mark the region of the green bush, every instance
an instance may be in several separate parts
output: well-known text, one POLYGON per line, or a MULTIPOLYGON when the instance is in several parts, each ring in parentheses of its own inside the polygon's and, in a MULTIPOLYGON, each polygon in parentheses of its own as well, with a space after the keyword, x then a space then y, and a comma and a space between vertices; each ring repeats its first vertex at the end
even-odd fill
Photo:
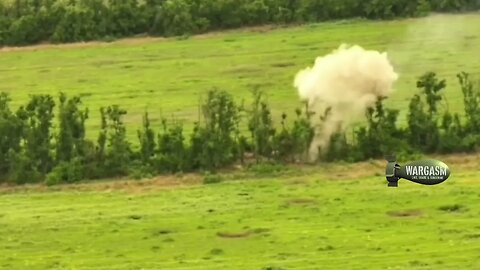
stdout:
POLYGON ((129 177, 130 177, 136 180, 139 180, 143 178, 152 178, 155 174, 156 173, 154 167, 147 163, 147 164, 144 163, 140 160, 135 160, 130 164, 129 169, 129 177))
POLYGON ((257 89, 252 90, 253 97, 253 101, 249 113, 250 118, 249 119, 248 126, 251 136, 253 142, 254 152, 255 157, 258 163, 262 157, 269 159, 273 157, 274 146, 274 142, 273 142, 276 130, 273 125, 273 122, 270 109, 265 99, 263 92, 262 92, 257 89))
POLYGON ((12 161, 9 155, 10 151, 16 152, 20 152, 20 143, 23 136, 23 125, 22 120, 18 118, 16 114, 11 111, 9 105, 10 99, 6 93, 0 93, 0 182, 5 180, 8 175, 9 170, 12 165, 12 161))
POLYGON ((239 145, 238 136, 238 124, 240 107, 236 105, 231 94, 224 91, 216 90, 212 90, 208 92, 207 99, 202 105, 203 123, 196 123, 191 138, 191 164, 193 169, 201 169, 213 171, 219 168, 227 166, 239 159, 238 154, 239 145))
POLYGON ((417 86, 421 91, 421 95, 417 94, 411 100, 409 107, 408 121, 409 141, 411 145, 427 153, 431 153, 437 151, 440 144, 440 133, 438 123, 438 104, 442 99, 441 92, 446 86, 445 80, 439 80, 434 72, 427 72, 418 79, 417 86))
POLYGON ((192 15, 192 6, 191 1, 185 0, 166 0, 160 9, 158 16, 160 18, 158 24, 161 27, 159 32, 167 36, 170 36, 196 33, 197 29, 194 18, 192 15))
POLYGON ((477 82, 477 86, 472 82, 468 73, 463 72, 457 75, 462 91, 464 99, 464 108, 467 122, 465 127, 468 132, 475 133, 480 133, 480 86, 477 82))
POLYGON ((33 15, 26 15, 19 18, 11 23, 8 30, 10 34, 5 44, 12 45, 24 45, 37 43, 41 41, 44 37, 40 35, 41 31, 38 30, 42 28, 41 23, 38 17, 32 14, 33 15))
POLYGON ((126 135, 126 128, 124 125, 122 118, 127 112, 116 105, 114 105, 106 108, 103 112, 106 115, 108 131, 107 136, 107 146, 105 154, 105 171, 107 177, 125 176, 128 175, 131 152, 130 144, 127 140, 126 135))
POLYGON ((68 98, 64 93, 60 93, 59 102, 59 110, 58 117, 59 129, 56 138, 56 157, 57 161, 69 161, 73 158, 79 157, 80 158, 85 158, 86 154, 85 144, 87 143, 85 137, 86 131, 85 126, 85 122, 88 118, 88 109, 81 109, 80 107, 82 103, 79 97, 68 98))
POLYGON ((171 173, 187 171, 191 169, 192 165, 189 159, 189 150, 186 145, 183 133, 183 126, 179 123, 175 123, 170 127, 168 127, 166 119, 162 119, 162 132, 158 136, 158 147, 154 159, 154 165, 158 172, 163 173, 171 173))
POLYGON ((77 158, 67 161, 63 161, 58 164, 51 172, 46 175, 45 182, 48 185, 52 185, 66 183, 72 183, 77 182, 85 178, 85 169, 81 160, 77 158))
POLYGON ((254 173, 255 175, 262 176, 270 175, 275 174, 289 170, 289 168, 285 165, 273 162, 261 162, 259 163, 253 164, 248 167, 248 171, 254 173))
POLYGON ((203 184, 217 184, 222 182, 223 181, 223 177, 219 175, 215 174, 208 174, 204 176, 203 180, 203 184))
POLYGON ((314 129, 311 124, 310 119, 311 115, 309 113, 308 106, 307 104, 304 111, 302 114, 302 110, 298 109, 295 110, 296 116, 293 126, 290 132, 293 140, 294 150, 294 161, 302 161, 304 162, 308 160, 308 151, 313 139, 314 135, 314 129))
POLYGON ((35 170, 44 176, 54 167, 54 159, 52 151, 52 124, 54 113, 55 102, 52 96, 48 95, 32 95, 26 106, 21 106, 17 113, 18 117, 23 121, 23 134, 24 154, 31 161, 31 165, 36 166, 35 170))
POLYGON ((371 159, 382 158, 386 155, 405 148, 408 152, 409 147, 404 140, 405 134, 406 132, 397 127, 398 110, 389 109, 385 109, 383 105, 383 99, 378 99, 374 106, 367 109, 366 114, 367 123, 365 127, 362 127, 355 132, 355 137, 356 145, 353 154, 349 155, 353 161, 371 159))
POLYGON ((151 127, 148 112, 145 112, 143 119, 143 123, 142 130, 137 131, 137 133, 140 145, 140 158, 144 164, 151 164, 152 159, 155 153, 156 144, 155 139, 155 132, 151 127))
POLYGON ((16 152, 10 149, 9 156, 10 163, 9 174, 9 182, 17 184, 33 183, 37 183, 43 181, 44 176, 38 169, 38 165, 36 161, 29 156, 23 152, 16 152))

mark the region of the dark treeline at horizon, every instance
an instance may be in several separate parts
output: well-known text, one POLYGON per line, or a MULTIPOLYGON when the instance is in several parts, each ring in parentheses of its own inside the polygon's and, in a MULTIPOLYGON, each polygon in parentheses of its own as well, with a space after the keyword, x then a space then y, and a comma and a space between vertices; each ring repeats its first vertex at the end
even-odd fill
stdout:
POLYGON ((124 0, 120 1, 112 0, 13 0, 11 1, 0 1, 0 46, 14 46, 34 44, 42 42, 62 43, 97 40, 110 40, 142 34, 157 36, 191 35, 216 30, 271 24, 303 23, 352 18, 383 19, 422 16, 427 15, 431 12, 462 12, 480 9, 480 1, 476 0, 363 0, 229 0, 124 0))

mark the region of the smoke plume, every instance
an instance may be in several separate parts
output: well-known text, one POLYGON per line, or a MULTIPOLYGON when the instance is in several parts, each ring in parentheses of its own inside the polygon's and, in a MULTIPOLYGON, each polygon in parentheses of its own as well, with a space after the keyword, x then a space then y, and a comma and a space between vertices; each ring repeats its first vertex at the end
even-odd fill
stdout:
POLYGON ((366 109, 374 104, 378 97, 387 97, 391 94, 393 83, 399 78, 387 57, 387 53, 381 53, 377 51, 366 50, 359 46, 348 46, 344 44, 328 55, 316 59, 313 67, 306 68, 297 73, 294 82, 301 100, 308 102, 309 110, 313 115, 311 119, 312 123, 315 127, 315 136, 310 148, 310 159, 317 159, 319 149, 325 149, 328 145, 330 138, 335 132, 344 130, 354 119, 364 115, 366 109))

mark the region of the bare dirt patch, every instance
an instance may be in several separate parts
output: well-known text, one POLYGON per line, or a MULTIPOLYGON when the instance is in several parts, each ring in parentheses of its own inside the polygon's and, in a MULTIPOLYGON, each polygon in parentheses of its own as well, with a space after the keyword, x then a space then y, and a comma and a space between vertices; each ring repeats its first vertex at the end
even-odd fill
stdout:
POLYGON ((254 26, 235 29, 214 31, 206 33, 193 36, 193 38, 198 39, 208 38, 213 37, 222 36, 229 33, 264 33, 281 28, 283 28, 281 26, 271 25, 264 25, 262 26, 254 26))
POLYGON ((480 153, 475 153, 473 154, 466 154, 444 155, 440 155, 432 157, 433 158, 440 160, 447 164, 450 168, 452 170, 477 170, 480 163, 480 153))
POLYGON ((250 231, 244 231, 242 232, 219 232, 218 231, 217 236, 224 238, 245 238, 251 235, 253 233, 250 231))
POLYGON ((315 204, 318 202, 314 199, 310 198, 294 198, 287 201, 287 204, 294 205, 306 205, 315 204))
POLYGON ((305 179, 293 179, 295 180, 286 181, 286 184, 291 185, 309 185, 311 182, 309 180, 305 179))
POLYGON ((0 47, 0 52, 30 51, 33 51, 49 49, 59 49, 82 48, 98 47, 105 46, 109 46, 112 44, 137 45, 141 45, 155 42, 167 40, 167 38, 159 37, 143 37, 135 37, 120 39, 116 40, 112 42, 98 41, 78 42, 74 43, 54 44, 46 42, 39 44, 26 46, 12 47, 0 47))
POLYGON ((278 63, 274 63, 270 65, 273 67, 281 68, 293 66, 296 64, 292 62, 280 62, 278 63))
POLYGON ((392 217, 415 217, 422 216, 423 214, 423 212, 421 210, 417 209, 411 209, 409 210, 390 211, 389 210, 386 214, 392 217))
POLYGON ((266 234, 266 233, 270 232, 270 229, 266 228, 255 228, 257 229, 245 230, 247 231, 231 232, 217 232, 217 236, 223 238, 245 238, 254 235, 266 234))
POLYGON ((384 175, 386 161, 378 160, 373 160, 371 161, 362 162, 356 163, 346 163, 324 164, 320 164, 320 170, 325 174, 325 178, 329 180, 346 180, 357 179, 374 176, 380 175, 384 175))
POLYGON ((463 205, 457 204, 453 204, 451 205, 443 205, 439 207, 438 206, 438 210, 445 212, 455 213, 456 212, 464 212, 468 210, 468 208, 463 205))
POLYGON ((139 180, 117 179, 112 179, 90 182, 85 182, 74 184, 68 184, 53 186, 50 187, 43 184, 31 184, 19 186, 5 184, 0 186, 0 194, 4 194, 16 192, 44 192, 67 191, 96 192, 107 192, 118 191, 136 194, 159 190, 192 186, 201 184, 202 180, 201 176, 196 174, 188 174, 180 176, 173 175, 169 176, 160 176, 150 179, 139 180))

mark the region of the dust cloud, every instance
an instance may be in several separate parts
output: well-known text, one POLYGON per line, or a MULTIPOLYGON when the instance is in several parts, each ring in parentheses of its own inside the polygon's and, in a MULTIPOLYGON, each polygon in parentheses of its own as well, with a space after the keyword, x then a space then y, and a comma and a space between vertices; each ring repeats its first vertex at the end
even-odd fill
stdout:
POLYGON ((315 136, 310 148, 309 154, 312 161, 318 157, 319 151, 327 147, 331 137, 335 132, 344 130, 354 120, 364 116, 365 110, 374 104, 378 97, 388 97, 392 92, 393 84, 399 77, 387 57, 387 53, 364 49, 358 45, 350 46, 344 44, 331 53, 317 58, 314 65, 298 72, 294 80, 294 84, 302 101, 307 102, 310 111, 313 115, 311 119, 312 124, 315 128, 315 136))

